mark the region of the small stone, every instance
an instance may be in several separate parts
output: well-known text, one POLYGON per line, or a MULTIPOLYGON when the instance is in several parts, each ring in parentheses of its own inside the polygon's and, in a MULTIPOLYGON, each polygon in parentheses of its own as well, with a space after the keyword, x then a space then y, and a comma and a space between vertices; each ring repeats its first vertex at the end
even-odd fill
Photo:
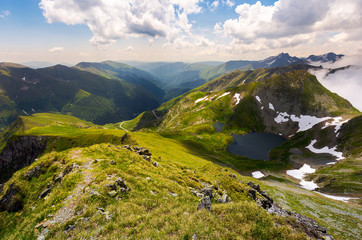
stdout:
POLYGON ((144 159, 149 162, 151 161, 151 157, 147 155, 142 155, 143 159, 144 159))
POLYGON ((117 190, 117 188, 116 184, 105 184, 104 187, 108 188, 110 190, 115 190, 113 191, 117 190))
POLYGON ((192 235, 192 240, 197 240, 197 237, 195 233, 192 235))
POLYGON ((111 197, 115 197, 117 194, 117 192, 113 190, 113 191, 108 192, 108 195, 111 197))
POLYGON ((151 190, 150 189, 150 193, 153 195, 156 195, 157 193, 151 190))
POLYGON ((127 189, 128 188, 122 179, 123 178, 118 177, 120 178, 117 178, 115 182, 119 187, 127 189))
POLYGON ((218 202, 221 203, 226 203, 231 202, 231 200, 229 196, 225 193, 221 196, 223 197, 218 198, 218 202))
POLYGON ((156 162, 152 162, 152 165, 156 167, 159 167, 159 164, 156 162))
POLYGON ((106 211, 102 208, 98 208, 96 209, 100 212, 104 212, 106 211))
POLYGON ((176 193, 170 192, 169 193, 170 195, 176 197, 178 196, 176 193))
POLYGON ((231 177, 236 179, 236 175, 232 173, 231 172, 230 177, 231 177))
POLYGON ((100 160, 96 159, 92 162, 95 164, 99 162, 99 161, 100 160))
POLYGON ((148 181, 150 181, 152 179, 149 177, 144 178, 148 181))
POLYGON ((51 192, 52 188, 48 188, 42 192, 39 197, 39 199, 45 198, 50 192, 51 192))
POLYGON ((116 162, 113 160, 112 160, 108 163, 111 165, 116 165, 116 162))

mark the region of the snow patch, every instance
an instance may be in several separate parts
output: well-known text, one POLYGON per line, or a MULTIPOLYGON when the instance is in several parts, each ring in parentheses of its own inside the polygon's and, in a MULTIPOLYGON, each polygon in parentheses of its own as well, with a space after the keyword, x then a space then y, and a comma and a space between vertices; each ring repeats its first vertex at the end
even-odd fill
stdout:
POLYGON ((264 108, 264 106, 261 106, 261 110, 265 109, 264 108))
POLYGON ((217 101, 220 97, 221 98, 228 95, 229 94, 231 93, 229 92, 227 92, 223 94, 216 99, 217 101))
POLYGON ((309 190, 314 190, 319 187, 318 186, 318 185, 313 182, 314 181, 309 181, 301 180, 300 184, 302 187, 303 188, 309 190))
POLYGON ((22 110, 24 114, 29 116, 29 114, 24 110, 22 110))
POLYGON ((319 186, 312 181, 307 181, 303 180, 306 174, 313 173, 315 172, 315 169, 311 168, 308 164, 304 164, 300 169, 288 170, 286 171, 287 175, 291 176, 297 179, 301 180, 300 185, 304 188, 308 190, 313 190, 317 188, 319 186))
POLYGON ((316 172, 315 171, 315 169, 311 168, 308 164, 304 164, 300 169, 288 170, 286 172, 288 175, 300 180, 302 180, 305 176, 307 174, 316 172))
POLYGON ((305 131, 311 128, 315 125, 326 120, 331 119, 331 117, 326 117, 320 118, 313 116, 305 115, 301 115, 298 117, 295 115, 294 114, 290 115, 288 113, 284 112, 280 112, 277 117, 274 118, 274 121, 278 123, 287 122, 290 120, 294 122, 298 122, 299 129, 296 132, 305 131))
POLYGON ((295 122, 298 122, 299 128, 300 129, 296 132, 305 131, 311 128, 315 125, 326 120, 330 119, 331 117, 318 118, 318 117, 306 115, 300 115, 300 117, 296 117, 295 115, 291 115, 291 120, 295 122))
POLYGON ((269 109, 274 110, 275 110, 275 109, 272 103, 269 103, 269 109))
POLYGON ((262 104, 261 100, 259 96, 255 96, 256 100, 261 104, 262 104))
POLYGON ((237 105, 241 102, 239 101, 243 98, 241 98, 239 93, 234 93, 236 94, 232 97, 236 99, 236 104, 234 105, 237 105))
POLYGON ((284 112, 280 112, 276 118, 274 118, 274 121, 278 123, 280 123, 289 121, 289 119, 290 115, 288 113, 284 112))
POLYGON ((342 152, 336 152, 337 146, 333 147, 334 148, 329 148, 326 146, 320 149, 316 149, 313 145, 318 141, 316 140, 312 140, 310 144, 307 146, 305 147, 308 149, 312 152, 315 153, 327 153, 332 155, 336 157, 338 161, 339 160, 344 159, 343 154, 342 152))
POLYGON ((347 197, 335 196, 322 193, 318 192, 315 192, 328 198, 330 198, 335 200, 344 201, 342 202, 347 202, 351 199, 357 199, 359 198, 347 197))
POLYGON ((252 172, 252 176, 257 179, 264 177, 266 176, 261 172, 259 171, 254 171, 256 172, 252 172))
MULTIPOLYGON (((349 119, 342 121, 344 119, 341 117, 336 117, 331 119, 334 121, 330 122, 331 121, 326 122, 324 126, 321 128, 323 129, 327 128, 329 126, 335 126, 335 128, 334 132, 337 133, 340 129, 342 125, 350 120, 351 119, 349 119)), ((337 138, 338 136, 340 134, 337 134, 337 138)))
POLYGON ((197 99, 195 102, 195 104, 199 102, 207 100, 208 96, 205 96, 205 97, 197 99))

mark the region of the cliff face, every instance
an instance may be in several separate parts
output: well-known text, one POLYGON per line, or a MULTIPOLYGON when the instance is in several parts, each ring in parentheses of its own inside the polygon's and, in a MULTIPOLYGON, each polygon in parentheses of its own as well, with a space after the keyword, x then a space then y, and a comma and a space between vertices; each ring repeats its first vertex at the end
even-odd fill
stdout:
POLYGON ((34 162, 38 155, 40 155, 44 150, 46 146, 47 142, 47 137, 41 136, 19 136, 9 141, 0 154, 0 172, 6 170, 15 171, 29 165, 34 162))

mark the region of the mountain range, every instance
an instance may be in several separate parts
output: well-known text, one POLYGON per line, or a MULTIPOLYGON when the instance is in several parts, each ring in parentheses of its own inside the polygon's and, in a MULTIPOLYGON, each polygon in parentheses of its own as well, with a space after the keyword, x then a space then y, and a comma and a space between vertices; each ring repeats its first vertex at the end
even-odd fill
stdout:
POLYGON ((0 63, 0 115, 4 129, 0 135, 0 239, 279 239, 361 239, 362 233, 358 225, 362 216, 361 205, 362 115, 350 102, 325 88, 311 72, 323 68, 309 65, 310 62, 336 61, 343 56, 329 54, 301 59, 281 54, 261 61, 234 61, 223 63, 208 62, 191 64, 181 63, 136 63, 137 67, 110 61, 97 63, 83 62, 71 67, 59 65, 37 69, 11 63, 0 63), (215 77, 193 79, 202 74, 215 77))

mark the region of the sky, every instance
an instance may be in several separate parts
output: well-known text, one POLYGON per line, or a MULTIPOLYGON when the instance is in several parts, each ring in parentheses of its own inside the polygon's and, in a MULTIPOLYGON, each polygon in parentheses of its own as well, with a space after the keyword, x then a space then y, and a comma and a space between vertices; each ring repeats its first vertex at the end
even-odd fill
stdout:
POLYGON ((151 61, 182 61, 186 62, 242 60, 258 60, 284 52, 296 57, 306 57, 312 54, 323 54, 329 52, 348 55, 362 55, 362 0, 265 0, 258 1, 224 0, 52 0, 0 0, 0 62, 6 61, 22 63, 33 61, 74 64, 81 61, 126 60, 151 61))

